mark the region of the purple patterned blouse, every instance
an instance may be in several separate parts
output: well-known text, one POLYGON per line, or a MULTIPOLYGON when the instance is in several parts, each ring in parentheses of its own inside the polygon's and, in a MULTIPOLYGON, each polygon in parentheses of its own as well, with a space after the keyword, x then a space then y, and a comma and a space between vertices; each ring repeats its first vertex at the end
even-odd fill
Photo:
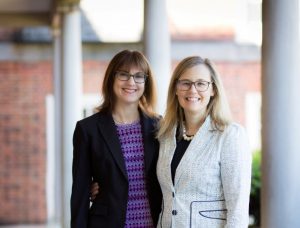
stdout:
POLYGON ((140 121, 129 124, 116 124, 118 136, 120 141, 121 147, 126 165, 127 172, 128 176, 129 186, 128 199, 126 217, 126 228, 154 228, 150 210, 150 207, 147 195, 144 168, 144 153, 142 133, 140 121))

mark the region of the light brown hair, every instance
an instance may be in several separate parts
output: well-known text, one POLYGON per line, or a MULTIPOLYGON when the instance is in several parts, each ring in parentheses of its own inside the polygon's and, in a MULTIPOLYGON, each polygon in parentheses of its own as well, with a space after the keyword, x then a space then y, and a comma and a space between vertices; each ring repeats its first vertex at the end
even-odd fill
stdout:
POLYGON ((210 99, 207 108, 205 117, 210 114, 214 129, 218 130, 223 131, 226 126, 231 122, 231 116, 228 103, 226 98, 225 93, 221 79, 215 68, 215 67, 211 61, 207 59, 203 59, 198 56, 192 56, 186 58, 179 62, 172 75, 168 91, 167 106, 164 117, 160 122, 160 128, 157 137, 160 138, 167 137, 171 136, 173 130, 177 125, 179 128, 179 132, 178 139, 182 138, 183 127, 183 123, 185 119, 183 108, 180 105, 178 99, 176 95, 176 85, 178 80, 186 70, 195 66, 200 65, 205 65, 208 69, 210 73, 214 94, 210 99))

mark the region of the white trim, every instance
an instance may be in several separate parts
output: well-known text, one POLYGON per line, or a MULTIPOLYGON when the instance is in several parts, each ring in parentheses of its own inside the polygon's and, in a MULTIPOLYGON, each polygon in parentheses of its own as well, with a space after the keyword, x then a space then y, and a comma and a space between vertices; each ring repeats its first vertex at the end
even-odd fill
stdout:
POLYGON ((95 108, 99 106, 101 104, 102 98, 99 94, 95 93, 91 93, 89 94, 83 94, 83 99, 82 106, 83 116, 86 117, 90 116, 91 115, 95 112, 95 108))
POLYGON ((245 117, 246 115, 246 126, 247 132, 249 139, 250 147, 251 151, 255 151, 256 150, 261 149, 261 93, 259 92, 252 92, 246 94, 246 106, 245 111, 246 109, 245 117))
POLYGON ((55 187, 54 189, 55 183, 55 151, 54 146, 55 148, 54 137, 54 98, 53 94, 47 94, 46 97, 46 149, 46 197, 47 215, 47 219, 48 221, 52 221, 55 217, 55 187))

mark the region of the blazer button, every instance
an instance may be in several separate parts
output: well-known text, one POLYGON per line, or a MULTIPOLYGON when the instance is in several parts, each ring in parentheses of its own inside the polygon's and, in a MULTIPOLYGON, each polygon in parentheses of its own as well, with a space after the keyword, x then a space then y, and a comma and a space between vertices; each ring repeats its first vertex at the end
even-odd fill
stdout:
POLYGON ((177 215, 177 210, 172 210, 172 215, 177 215))

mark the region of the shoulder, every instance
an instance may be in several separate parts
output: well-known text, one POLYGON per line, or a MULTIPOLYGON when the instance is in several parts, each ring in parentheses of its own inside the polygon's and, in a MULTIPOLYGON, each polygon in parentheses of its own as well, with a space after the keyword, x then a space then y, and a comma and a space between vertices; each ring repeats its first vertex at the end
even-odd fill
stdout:
POLYGON ((161 116, 153 114, 154 115, 150 115, 144 112, 141 112, 142 123, 143 121, 146 124, 150 124, 153 128, 157 129, 158 127, 159 122, 161 118, 161 116))
POLYGON ((98 120, 99 120, 100 113, 98 113, 100 112, 96 113, 88 117, 82 119, 78 121, 78 124, 84 126, 86 126, 96 122, 98 120))
POLYGON ((223 133, 222 140, 222 146, 223 150, 233 153, 234 150, 238 153, 243 153, 241 154, 247 153, 248 155, 249 149, 249 142, 247 134, 245 129, 242 125, 235 123, 231 123, 231 124, 227 126, 223 133))
POLYGON ((237 123, 231 123, 223 130, 225 131, 221 132, 221 142, 223 146, 223 148, 238 148, 248 146, 248 137, 245 128, 241 125, 237 123))
POLYGON ((101 112, 98 112, 77 122, 77 126, 79 126, 85 129, 92 129, 99 125, 97 124, 100 123, 105 123, 112 122, 112 116, 110 114, 101 112))
POLYGON ((232 137, 246 137, 246 132, 245 128, 241 125, 237 123, 233 122, 234 123, 230 123, 225 129, 223 133, 224 136, 227 137, 231 138, 232 137))

